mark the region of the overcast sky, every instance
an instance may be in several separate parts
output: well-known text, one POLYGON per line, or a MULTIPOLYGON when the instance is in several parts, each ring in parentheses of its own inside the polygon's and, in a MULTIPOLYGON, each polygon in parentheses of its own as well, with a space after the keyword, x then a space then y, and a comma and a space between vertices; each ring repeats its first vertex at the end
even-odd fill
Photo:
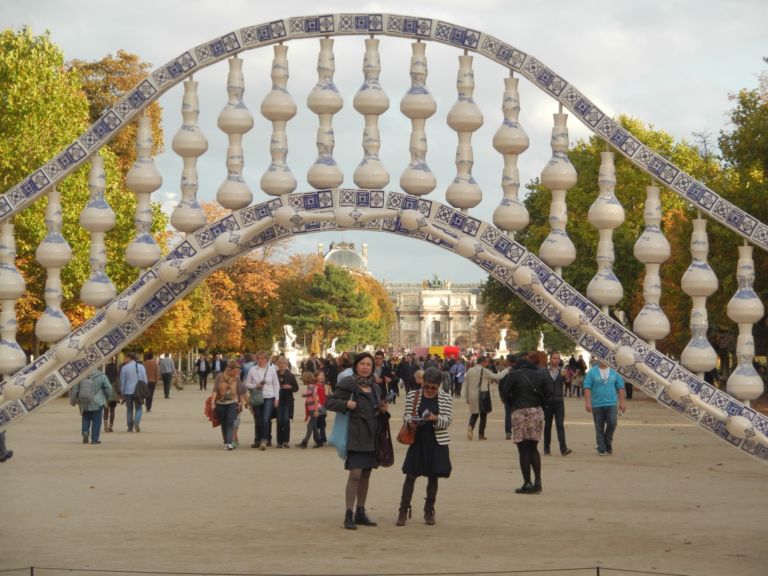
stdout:
MULTIPOLYGON (((35 34, 48 30, 68 59, 96 60, 124 48, 157 68, 188 49, 236 29, 291 16, 345 12, 386 12, 438 19, 489 33, 540 60, 610 114, 632 115, 679 138, 691 138, 692 132, 710 132, 714 137, 724 128, 730 93, 757 86, 757 74, 767 67, 760 58, 768 55, 768 2, 757 0, 702 2, 689 0, 543 2, 426 0, 417 3, 396 1, 313 1, 283 0, 278 3, 240 0, 134 0, 128 4, 99 0, 0 1, 0 23, 5 27, 31 26, 35 34)), ((483 271, 462 258, 434 247, 382 233, 346 233, 308 235, 294 240, 285 250, 302 253, 316 250, 317 243, 343 240, 369 244, 369 267, 377 278, 392 281, 419 281, 435 273, 456 283, 485 279, 483 271)), ((502 120, 501 105, 506 69, 479 56, 475 57, 476 100, 485 117, 485 125, 474 134, 475 177, 484 191, 483 202, 471 214, 489 221, 501 197, 502 158, 491 146, 492 137, 502 120)), ((436 114, 427 122, 428 162, 439 182, 431 197, 444 202, 445 190, 455 173, 456 134, 446 126, 445 116, 456 98, 455 85, 459 51, 443 45, 428 44, 429 77, 427 83, 439 106, 436 114)), ((409 85, 409 41, 382 37, 380 48, 382 65, 381 82, 390 99, 390 109, 380 120, 383 161, 392 176, 388 189, 397 189, 400 174, 408 162, 409 121, 399 112, 399 101, 409 85)), ((317 39, 289 43, 290 91, 300 110, 288 126, 288 164, 299 181, 298 191, 307 191, 306 172, 316 156, 315 139, 318 118, 306 108, 306 97, 316 81, 317 39)), ((344 109, 333 119, 336 136, 335 156, 345 174, 344 186, 353 187, 352 174, 361 158, 362 118, 352 107, 352 100, 362 81, 363 38, 338 38, 335 45, 336 83, 344 99, 344 109)), ((258 188, 260 176, 268 165, 270 124, 259 114, 260 103, 270 87, 271 47, 243 53, 246 88, 245 101, 257 123, 244 139, 245 177, 258 203, 267 197, 258 188)), ((200 124, 209 141, 209 152, 199 160, 200 200, 212 200, 225 174, 226 135, 216 128, 216 118, 226 102, 227 63, 219 63, 198 74, 201 108, 200 124)), ((521 120, 532 144, 518 162, 522 183, 538 176, 549 157, 552 116, 558 105, 524 79, 520 80, 521 120)), ((181 159, 170 150, 170 142, 180 123, 181 85, 162 96, 167 151, 156 160, 165 181, 153 198, 172 208, 178 200, 181 159)), ((573 116, 569 120, 571 140, 590 136, 573 116)))

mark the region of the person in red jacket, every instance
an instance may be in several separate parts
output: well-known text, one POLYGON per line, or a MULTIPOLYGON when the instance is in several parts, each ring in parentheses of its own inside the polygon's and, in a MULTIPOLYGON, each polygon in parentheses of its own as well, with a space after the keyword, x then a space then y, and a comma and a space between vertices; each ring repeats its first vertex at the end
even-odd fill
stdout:
POLYGON ((319 414, 313 438, 315 442, 314 448, 319 448, 327 443, 326 428, 326 418, 327 412, 325 408, 326 394, 326 379, 324 369, 320 369, 315 372, 315 382, 318 387, 319 405, 319 414))

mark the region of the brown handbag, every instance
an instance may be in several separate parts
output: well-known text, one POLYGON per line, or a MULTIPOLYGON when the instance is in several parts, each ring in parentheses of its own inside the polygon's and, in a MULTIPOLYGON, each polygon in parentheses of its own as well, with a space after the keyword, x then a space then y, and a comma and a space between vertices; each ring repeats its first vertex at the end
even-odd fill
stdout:
MULTIPOLYGON (((416 436, 416 431, 415 427, 411 427, 408 422, 404 422, 397 435, 397 441, 402 444, 409 445, 414 444, 416 436)), ((416 416, 420 399, 420 391, 417 391, 413 408, 412 416, 416 416)))

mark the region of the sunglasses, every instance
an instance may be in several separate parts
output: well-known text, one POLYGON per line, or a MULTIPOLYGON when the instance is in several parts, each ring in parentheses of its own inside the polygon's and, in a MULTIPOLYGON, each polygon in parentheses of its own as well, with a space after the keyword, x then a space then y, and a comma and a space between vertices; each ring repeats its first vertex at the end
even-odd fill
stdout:
POLYGON ((439 386, 435 385, 425 385, 424 384, 423 389, 428 390, 438 390, 439 388, 439 386))

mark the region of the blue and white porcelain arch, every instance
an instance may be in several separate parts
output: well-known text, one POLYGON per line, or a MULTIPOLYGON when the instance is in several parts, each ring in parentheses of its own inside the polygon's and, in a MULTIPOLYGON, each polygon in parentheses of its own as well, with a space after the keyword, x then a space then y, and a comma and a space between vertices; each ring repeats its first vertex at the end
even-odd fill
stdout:
POLYGON ((699 210, 764 250, 768 250, 768 226, 749 215, 636 139, 603 112, 579 90, 535 57, 485 33, 435 19, 382 13, 332 14, 288 18, 245 27, 228 33, 187 50, 153 72, 90 126, 86 132, 49 162, 0 196, 0 219, 6 219, 25 207, 83 163, 147 106, 169 89, 203 68, 245 51, 298 39, 352 35, 380 35, 443 43, 487 57, 528 80, 573 113, 588 128, 652 177, 690 202, 699 210))
POLYGON ((291 236, 338 229, 386 232, 433 244, 473 261, 523 299, 547 320, 593 353, 619 368, 623 375, 657 400, 738 449, 768 463, 768 418, 701 380, 606 315, 525 248, 491 225, 433 200, 379 190, 335 189, 292 194, 244 208, 191 234, 169 254, 96 315, 6 382, 4 388, 7 401, 0 409, 0 431, 55 398, 143 332, 175 303, 209 274, 251 250, 291 236))

